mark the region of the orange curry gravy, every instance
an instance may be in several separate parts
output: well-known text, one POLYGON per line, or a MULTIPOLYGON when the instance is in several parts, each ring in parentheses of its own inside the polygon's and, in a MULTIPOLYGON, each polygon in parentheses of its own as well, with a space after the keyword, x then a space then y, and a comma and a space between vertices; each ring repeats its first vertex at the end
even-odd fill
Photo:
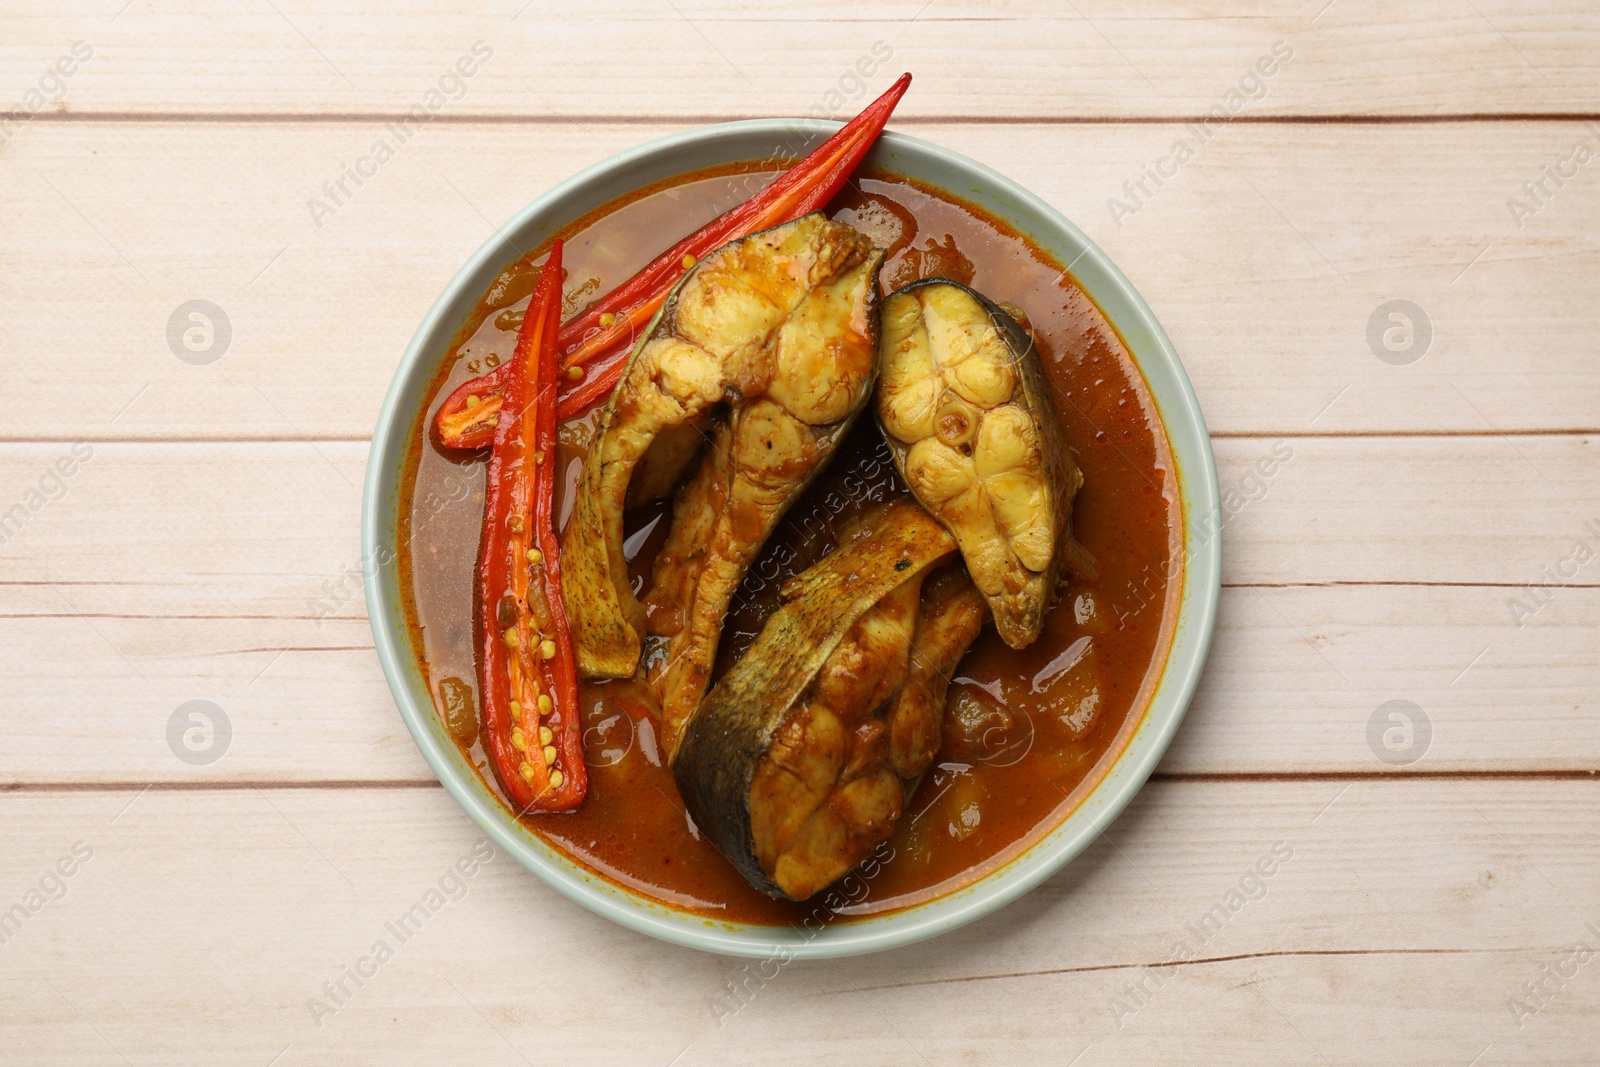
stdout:
MULTIPOLYGON (((868 878, 848 878, 849 895, 827 890, 804 904, 771 900, 752 889, 687 820, 656 740, 658 730, 630 682, 585 684, 580 692, 591 784, 580 812, 530 817, 535 832, 596 872, 668 904, 726 921, 774 924, 814 923, 819 912, 850 918, 906 907, 961 887, 1014 856, 1060 821, 1101 778, 1137 724, 1165 660, 1181 577, 1167 577, 1180 538, 1178 494, 1168 447, 1148 390, 1120 338, 1088 297, 1050 256, 986 212, 936 189, 885 174, 865 171, 828 210, 891 249, 881 279, 884 293, 923 276, 949 276, 1026 313, 1085 485, 1075 501, 1073 530, 1099 565, 1095 579, 1069 578, 1038 642, 1021 653, 1009 650, 988 627, 961 664, 950 689, 946 743, 868 878)), ((414 434, 399 558, 415 642, 444 722, 488 783, 494 780, 476 736, 473 589, 483 503, 484 459, 441 452, 428 431, 438 406, 456 385, 508 358, 544 247, 507 268, 465 325, 414 434)), ((613 288, 678 238, 751 195, 772 178, 775 163, 697 172, 612 203, 566 229, 566 315, 613 288)), ((794 505, 742 585, 725 624, 719 671, 747 648, 776 603, 778 586, 831 549, 839 522, 869 504, 903 492, 869 406, 829 467, 794 505)), ((671 516, 663 502, 627 515, 627 549, 639 593, 671 516)), ((593 413, 563 425, 557 494, 563 524, 593 425, 593 413)))

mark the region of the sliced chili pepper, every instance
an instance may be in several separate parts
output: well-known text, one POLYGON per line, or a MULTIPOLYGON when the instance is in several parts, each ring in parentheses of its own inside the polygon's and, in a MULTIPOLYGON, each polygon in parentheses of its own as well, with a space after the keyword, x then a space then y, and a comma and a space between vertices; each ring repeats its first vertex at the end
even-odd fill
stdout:
MULTIPOLYGON (((730 241, 787 222, 824 206, 838 193, 875 142, 912 78, 907 72, 879 98, 816 149, 761 192, 677 243, 616 289, 562 326, 558 342, 565 370, 558 417, 571 418, 606 398, 619 380, 632 344, 686 270, 699 260, 730 241)), ((489 444, 509 374, 508 363, 458 386, 439 411, 436 423, 440 444, 447 448, 472 449, 489 444)))
POLYGON ((479 660, 483 742, 501 785, 519 813, 569 811, 581 805, 587 786, 579 717, 575 660, 564 610, 554 513, 559 355, 557 346, 562 288, 562 244, 557 240, 544 266, 521 327, 493 432, 478 573, 481 654, 479 660))

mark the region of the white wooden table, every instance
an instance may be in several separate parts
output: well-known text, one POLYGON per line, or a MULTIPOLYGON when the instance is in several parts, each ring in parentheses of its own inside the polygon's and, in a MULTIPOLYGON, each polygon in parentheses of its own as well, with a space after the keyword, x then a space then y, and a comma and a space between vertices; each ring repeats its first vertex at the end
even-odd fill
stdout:
POLYGON ((0 1062, 67 1064, 553 1063, 700 1064, 1592 1064, 1600 1060, 1600 560, 1600 345, 1600 9, 1583 0, 1424 0, 1261 0, 1253 4, 1088 0, 763 6, 714 0, 386 5, 279 0, 207 8, 158 0, 7 4, 0 18, 0 169, 0 664, 0 1062), (398 355, 437 291, 497 222, 574 170, 657 134, 726 118, 852 110, 905 68, 917 78, 893 125, 972 155, 1030 186, 1088 230, 1146 295, 1182 353, 1212 428, 1222 481, 1245 501, 1225 528, 1225 595, 1202 690, 1159 773, 1101 842, 1019 904, 940 940, 870 958, 765 968, 650 942, 590 915, 498 855, 358 985, 344 974, 481 839, 421 761, 384 687, 354 576, 365 443, 398 355), (438 111, 330 211, 310 209, 411 106, 438 111), (1188 925, 1242 884, 1251 894, 1190 961, 1164 968, 1188 925), (1164 163, 1192 119, 1237 104, 1191 160, 1164 163), (230 730, 181 738, 190 700, 220 708, 230 730), (1282 440, 1294 455, 1268 480, 1248 472, 1282 440), (191 300, 222 309, 183 343, 191 300), (474 74, 427 95, 481 41, 474 74), (1258 884, 1246 872, 1275 847, 1291 855, 1258 884), (1267 78, 1250 73, 1278 42, 1293 54, 1267 78), (1159 165, 1170 175, 1135 200, 1125 186, 1159 165), (875 48, 892 56, 858 83, 852 67, 875 48))

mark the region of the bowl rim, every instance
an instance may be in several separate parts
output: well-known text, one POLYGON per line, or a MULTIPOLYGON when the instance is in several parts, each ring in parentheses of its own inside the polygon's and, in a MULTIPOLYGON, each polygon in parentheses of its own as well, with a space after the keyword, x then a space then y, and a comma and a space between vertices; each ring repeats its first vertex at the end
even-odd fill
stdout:
POLYGON ((1035 215, 1080 253, 1066 266, 1123 338, 1143 377, 1166 434, 1181 502, 1183 575, 1174 627, 1164 664, 1138 722, 1102 776, 1076 806, 1026 848, 967 885, 907 909, 823 927, 808 937, 798 929, 732 923, 673 908, 586 869, 515 820, 444 734, 405 623, 398 582, 397 514, 404 463, 418 415, 411 392, 425 391, 460 324, 450 316, 451 307, 481 298, 483 272, 510 260, 515 235, 544 220, 549 233, 577 216, 542 219, 576 193, 621 177, 646 160, 745 138, 788 138, 779 144, 812 143, 838 130, 840 123, 811 119, 754 119, 698 127, 649 140, 587 167, 533 199, 490 236, 458 270, 424 316, 396 368, 378 416, 364 477, 361 528, 363 585, 377 652, 398 709, 422 755, 447 791, 492 842, 565 897, 623 926, 677 945, 728 955, 786 960, 844 956, 898 947, 958 928, 1015 900, 1079 855, 1121 813, 1151 774, 1181 723, 1205 665, 1220 596, 1221 546, 1213 519, 1220 514, 1218 483, 1211 443, 1196 395, 1173 346, 1149 306, 1109 257, 1074 224, 1040 197, 983 164, 935 143, 887 130, 869 158, 879 162, 906 152, 922 154, 972 187, 966 192, 939 181, 929 183, 970 200, 980 193, 1035 215), (1124 305, 1120 318, 1105 308, 1108 293, 1124 305), (1138 345, 1128 327, 1139 327, 1138 345))

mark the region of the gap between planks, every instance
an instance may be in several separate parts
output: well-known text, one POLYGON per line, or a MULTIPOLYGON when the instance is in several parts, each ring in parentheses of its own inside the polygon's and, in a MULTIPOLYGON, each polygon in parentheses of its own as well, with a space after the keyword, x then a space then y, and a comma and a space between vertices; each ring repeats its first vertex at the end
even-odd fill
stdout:
MULTIPOLYGON (((41 111, 30 120, 36 123, 185 123, 218 125, 237 124, 344 124, 396 122, 410 116, 399 112, 305 112, 68 111, 41 111)), ((1600 112, 1576 111, 1527 112, 1465 112, 1407 115, 1349 113, 1300 115, 1284 113, 1242 114, 1229 117, 1229 124, 1266 125, 1404 125, 1513 122, 1572 123, 1600 121, 1600 112)), ((600 115, 511 113, 434 114, 429 125, 621 126, 702 125, 757 119, 800 119, 796 116, 729 113, 689 115, 631 114, 600 115)), ((1177 125, 1204 121, 1216 117, 1203 113, 1162 115, 1077 115, 1031 116, 936 114, 895 116, 894 126, 969 125, 1058 126, 1067 125, 1177 125)))
MULTIPOLYGON (((1179 784, 1212 784, 1356 781, 1376 782, 1457 781, 1569 781, 1600 782, 1600 769, 1569 768, 1540 770, 1469 770, 1465 769, 1377 771, 1238 772, 1154 772, 1148 780, 1154 783, 1179 784)), ((276 779, 143 782, 135 781, 77 782, 62 781, 0 783, 0 795, 137 792, 224 792, 262 790, 288 791, 383 790, 442 789, 442 784, 435 778, 409 779, 334 779, 284 780, 276 779)))

